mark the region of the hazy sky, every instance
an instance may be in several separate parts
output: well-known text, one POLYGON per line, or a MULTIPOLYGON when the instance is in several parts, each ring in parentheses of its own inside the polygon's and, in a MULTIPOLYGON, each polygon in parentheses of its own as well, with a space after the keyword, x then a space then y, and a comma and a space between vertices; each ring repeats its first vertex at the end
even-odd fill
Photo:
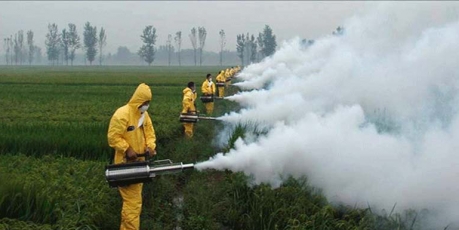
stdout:
MULTIPOLYGON (((115 52, 118 46, 127 46, 132 52, 137 51, 141 44, 140 35, 144 27, 152 24, 157 30, 157 45, 165 45, 168 34, 175 36, 176 31, 182 31, 182 48, 192 48, 188 35, 192 27, 204 26, 208 32, 204 50, 219 51, 219 32, 222 28, 226 32, 227 40, 226 49, 235 50, 237 34, 248 33, 257 35, 266 24, 271 26, 279 42, 297 36, 304 38, 313 39, 330 33, 346 19, 364 7, 365 2, 321 1, 178 1, 48 1, 33 2, 29 1, 0 1, 0 39, 13 34, 20 30, 32 30, 35 34, 35 43, 44 49, 44 44, 48 23, 56 23, 60 31, 68 27, 68 23, 73 23, 77 25, 77 30, 82 38, 84 23, 88 21, 99 29, 103 26, 107 33, 107 52, 115 52)), ((1 48, 3 50, 3 41, 1 48)))

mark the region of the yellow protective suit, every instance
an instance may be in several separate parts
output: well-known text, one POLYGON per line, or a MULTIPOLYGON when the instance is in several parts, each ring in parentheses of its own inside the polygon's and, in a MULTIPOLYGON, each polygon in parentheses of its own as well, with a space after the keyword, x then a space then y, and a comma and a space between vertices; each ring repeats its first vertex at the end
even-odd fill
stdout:
MULTIPOLYGON (((115 149, 114 163, 118 164, 126 162, 125 155, 125 151, 130 147, 137 153, 144 153, 148 147, 155 151, 156 147, 156 138, 154 128, 147 111, 144 112, 143 122, 140 122, 142 115, 138 107, 145 102, 151 100, 152 96, 150 87, 143 83, 138 86, 133 95, 127 104, 117 109, 110 121, 107 137, 109 145, 115 149)), ((140 229, 140 216, 142 204, 142 195, 141 195, 143 184, 139 183, 118 188, 123 201, 120 230, 135 229, 140 229)), ((140 160, 144 160, 144 158, 137 158, 140 160)))
MULTIPOLYGON (((201 89, 203 95, 214 95, 216 91, 215 87, 215 83, 211 82, 210 82, 206 79, 203 83, 201 89)), ((214 102, 206 102, 208 103, 203 103, 205 104, 206 112, 209 116, 210 115, 213 113, 214 106, 214 102)))
POLYGON ((225 83, 227 87, 231 84, 231 77, 230 70, 228 67, 225 71, 224 75, 225 77, 225 82, 227 83, 225 83))
MULTIPOLYGON (((216 80, 217 82, 221 82, 225 83, 226 79, 224 75, 224 71, 223 70, 217 75, 216 80)), ((219 85, 218 89, 219 97, 224 97, 224 95, 225 87, 220 87, 219 85)))
MULTIPOLYGON (((196 114, 195 100, 196 100, 197 95, 188 87, 183 90, 183 97, 182 104, 183 108, 182 109, 182 113, 187 113, 196 114)), ((188 138, 192 138, 193 134, 193 129, 194 123, 190 123, 184 122, 183 124, 185 131, 185 136, 188 138)))

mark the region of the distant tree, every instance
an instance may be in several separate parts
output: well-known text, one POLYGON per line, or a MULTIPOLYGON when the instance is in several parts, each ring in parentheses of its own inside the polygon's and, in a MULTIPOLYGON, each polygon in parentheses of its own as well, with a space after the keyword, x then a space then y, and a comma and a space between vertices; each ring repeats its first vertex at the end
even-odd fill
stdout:
POLYGON ((109 52, 106 59, 106 63, 109 64, 112 62, 113 54, 112 56, 111 52, 109 52))
POLYGON ((15 65, 17 65, 19 61, 20 57, 20 48, 18 40, 18 35, 16 32, 14 39, 14 45, 13 49, 14 53, 14 57, 15 65))
POLYGON ((48 24, 48 32, 46 36, 46 41, 45 41, 47 52, 48 60, 52 62, 53 66, 57 61, 59 57, 60 41, 60 36, 58 33, 58 29, 57 25, 54 23, 52 24, 48 24))
POLYGON ((314 40, 302 39, 301 42, 302 45, 307 47, 308 46, 313 45, 314 44, 314 40))
POLYGON ((59 43, 58 60, 57 65, 63 65, 64 63, 64 52, 62 42, 62 34, 60 34, 61 38, 61 42, 59 43))
POLYGON ((18 32, 18 47, 19 53, 18 51, 20 63, 21 66, 24 63, 26 54, 24 44, 24 32, 25 31, 21 30, 19 31, 18 32))
POLYGON ((3 41, 4 41, 3 46, 3 48, 5 52, 5 61, 6 65, 8 65, 8 61, 9 63, 8 58, 7 43, 7 38, 4 38, 3 41))
POLYGON ((97 56, 97 51, 96 47, 98 42, 97 35, 97 29, 95 26, 91 26, 90 22, 86 22, 84 29, 84 46, 86 50, 86 56, 87 60, 91 63, 89 64, 92 65, 92 63, 95 59, 96 54, 97 56))
POLYGON ((181 66, 181 50, 182 38, 181 34, 182 35, 181 31, 178 31, 177 33, 176 31, 176 35, 174 39, 177 47, 177 51, 178 57, 179 66, 181 66))
POLYGON ((34 34, 33 31, 29 30, 27 33, 27 37, 28 53, 28 59, 29 65, 31 65, 33 61, 34 57, 34 50, 35 48, 33 38, 34 38, 34 34))
POLYGON ((35 60, 37 64, 40 64, 42 61, 42 52, 40 47, 36 46, 34 46, 34 50, 35 60))
POLYGON ((9 42, 9 52, 10 56, 9 54, 10 65, 14 64, 13 63, 13 59, 14 47, 14 42, 13 37, 14 36, 10 35, 9 42))
POLYGON ((22 30, 21 30, 17 32, 14 37, 14 45, 13 47, 15 64, 17 65, 18 63, 22 66, 24 53, 23 45, 24 39, 24 35, 22 30))
POLYGON ((332 32, 332 34, 337 36, 345 34, 344 33, 344 28, 340 26, 338 26, 335 31, 332 32))
POLYGON ((172 37, 170 44, 166 39, 166 44, 164 45, 159 45, 155 50, 155 62, 157 62, 157 64, 164 65, 172 65, 172 58, 175 51, 174 47, 172 44, 172 37))
POLYGON ((117 52, 114 56, 114 58, 118 63, 127 64, 129 63, 132 56, 133 55, 128 48, 124 46, 121 46, 117 48, 117 52))
POLYGON ((194 52, 194 60, 195 66, 197 65, 196 60, 197 41, 197 31, 195 27, 194 26, 191 30, 191 34, 189 34, 189 36, 194 52))
POLYGON ((68 36, 69 40, 68 44, 69 52, 69 58, 71 62, 72 67, 73 66, 73 62, 75 58, 75 51, 79 48, 81 47, 80 40, 80 38, 76 30, 76 25, 71 23, 68 24, 69 28, 68 36))
POLYGON ((67 63, 65 64, 68 65, 69 55, 69 42, 70 44, 69 33, 66 29, 63 29, 61 35, 61 47, 63 56, 63 60, 67 63))
POLYGON ((257 47, 257 43, 254 35, 250 35, 248 32, 245 37, 245 39, 243 51, 244 60, 243 65, 247 65, 252 63, 256 61, 257 47))
POLYGON ((262 51, 263 51, 264 47, 263 38, 263 34, 261 33, 259 33, 257 38, 257 42, 256 40, 258 47, 258 53, 257 51, 258 60, 260 60, 264 58, 264 55, 262 51))
POLYGON ((202 59, 203 49, 205 45, 205 42, 207 33, 205 28, 203 27, 198 27, 198 34, 199 42, 200 62, 200 66, 202 66, 202 59))
POLYGON ((99 64, 102 65, 103 55, 103 48, 106 44, 106 33, 103 27, 102 26, 99 34, 99 64))
POLYGON ((151 26, 146 26, 146 27, 143 31, 143 35, 142 33, 141 38, 144 44, 140 49, 138 52, 139 56, 143 58, 144 61, 148 63, 149 67, 154 60, 155 52, 154 46, 156 42, 157 35, 156 34, 156 30, 153 26, 149 25, 151 26))
POLYGON ((247 56, 250 62, 256 62, 257 58, 256 59, 257 49, 257 45, 256 40, 254 35, 251 35, 249 40, 248 37, 249 39, 249 34, 247 34, 247 44, 246 46, 248 51, 248 55, 247 56))
POLYGON ((262 34, 262 46, 261 52, 262 52, 264 57, 269 56, 274 53, 277 45, 276 41, 276 37, 273 33, 272 29, 267 25, 266 24, 262 34))
POLYGON ((223 60, 223 51, 226 44, 226 35, 223 29, 219 31, 220 38, 220 42, 219 40, 220 46, 220 66, 222 66, 223 60))
POLYGON ((170 67, 171 63, 171 57, 172 53, 171 55, 172 49, 172 35, 170 34, 169 33, 168 38, 166 44, 168 56, 168 64, 170 67))
POLYGON ((241 65, 244 66, 244 54, 246 41, 245 36, 244 34, 239 34, 241 35, 237 35, 237 39, 236 50, 238 55, 237 55, 241 60, 241 65))
POLYGON ((5 58, 6 64, 9 65, 10 63, 10 57, 11 45, 11 41, 10 43, 11 39, 9 37, 5 37, 7 38, 4 38, 4 42, 5 58))

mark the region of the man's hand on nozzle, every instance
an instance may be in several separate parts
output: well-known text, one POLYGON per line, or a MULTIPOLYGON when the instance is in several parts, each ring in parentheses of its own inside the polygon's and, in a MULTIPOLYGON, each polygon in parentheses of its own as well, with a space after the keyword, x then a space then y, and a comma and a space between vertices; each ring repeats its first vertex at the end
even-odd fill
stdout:
POLYGON ((149 147, 147 147, 147 151, 149 156, 153 156, 156 155, 156 150, 154 150, 149 147))
POLYGON ((125 151, 127 159, 130 160, 136 160, 137 158, 137 153, 130 147, 125 151))

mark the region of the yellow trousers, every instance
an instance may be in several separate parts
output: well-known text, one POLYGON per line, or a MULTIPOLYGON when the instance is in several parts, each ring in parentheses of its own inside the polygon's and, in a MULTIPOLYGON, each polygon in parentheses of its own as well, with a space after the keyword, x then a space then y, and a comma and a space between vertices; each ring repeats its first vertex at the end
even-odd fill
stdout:
POLYGON ((207 102, 209 103, 204 103, 205 105, 207 115, 212 115, 214 107, 214 102, 207 102))
POLYGON ((194 137, 193 136, 193 129, 194 123, 183 123, 183 124, 185 131, 185 137, 190 138, 194 137))
POLYGON ((124 187, 117 187, 123 200, 123 204, 121 214, 121 221, 120 230, 136 230, 140 229, 140 216, 142 205, 142 194, 141 196, 142 191, 143 183, 136 184, 132 184, 124 187))
POLYGON ((218 89, 219 97, 224 97, 224 93, 225 89, 224 87, 219 87, 218 89))

